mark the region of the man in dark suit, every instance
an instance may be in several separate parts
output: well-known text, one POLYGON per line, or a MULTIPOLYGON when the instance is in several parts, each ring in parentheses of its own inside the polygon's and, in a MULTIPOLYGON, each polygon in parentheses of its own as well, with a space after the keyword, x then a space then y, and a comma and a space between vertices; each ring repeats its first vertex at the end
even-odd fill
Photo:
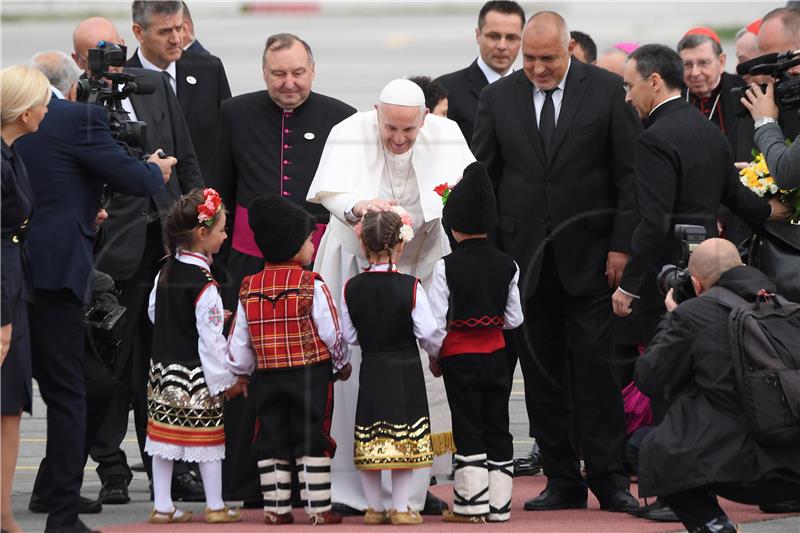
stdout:
POLYGON ((724 205, 752 224, 759 224, 771 216, 780 219, 790 211, 776 199, 767 202, 741 185, 734 166, 730 146, 718 129, 680 96, 683 69, 680 56, 672 50, 661 45, 645 45, 632 53, 625 68, 626 101, 630 102, 648 126, 636 142, 636 192, 641 219, 633 235, 631 258, 626 267, 619 287, 613 296, 614 312, 625 317, 630 311, 630 303, 636 298, 659 298, 656 293, 655 276, 664 264, 674 263, 681 258, 681 242, 673 233, 674 224, 690 224, 704 226, 707 237, 716 237, 716 214, 720 205, 724 205))
MULTIPOLYGON (((127 485, 132 477, 125 455, 119 446, 126 434, 129 405, 133 402, 137 433, 145 469, 149 472, 149 456, 143 452, 146 433, 146 390, 152 326, 146 314, 149 293, 164 252, 162 237, 162 222, 172 204, 183 194, 203 185, 200 169, 183 114, 168 81, 162 75, 141 69, 127 69, 125 71, 149 78, 156 91, 149 95, 133 95, 121 105, 135 118, 147 123, 146 153, 161 147, 166 154, 175 156, 178 160, 166 189, 148 198, 137 198, 122 194, 113 194, 108 208, 109 218, 103 225, 104 241, 96 254, 97 268, 113 277, 120 293, 120 304, 128 309, 123 336, 122 353, 116 373, 120 381, 104 424, 92 449, 92 457, 98 464, 98 474, 103 484, 99 499, 104 503, 128 503, 127 485)), ((75 50, 72 58, 86 71, 88 49, 95 47, 99 41, 124 44, 113 24, 105 18, 94 17, 79 23, 73 35, 75 50)), ((197 480, 192 481, 185 467, 176 466, 173 492, 177 497, 202 498, 202 488, 197 480)))
POLYGON ((154 154, 145 163, 130 155, 113 140, 105 112, 97 106, 67 102, 60 91, 54 90, 47 116, 37 133, 18 140, 19 150, 29 169, 36 208, 27 238, 35 300, 30 309, 30 322, 34 373, 47 406, 48 430, 46 457, 39 475, 39 493, 49 509, 46 532, 81 532, 89 530, 78 518, 79 500, 83 474, 86 421, 85 387, 82 360, 84 349, 83 306, 89 303, 92 289, 94 226, 104 185, 119 193, 145 197, 162 191, 176 160, 172 157, 162 160, 154 154))
POLYGON ((183 50, 184 21, 182 3, 178 1, 148 1, 136 0, 132 5, 134 35, 141 45, 128 61, 127 66, 147 69, 166 73, 176 94, 187 123, 195 151, 199 160, 203 176, 208 182, 216 152, 216 137, 221 103, 232 96, 223 64, 217 56, 183 50))
MULTIPOLYGON (((689 30, 678 43, 677 50, 683 63, 683 81, 685 85, 682 95, 688 102, 699 110, 723 133, 732 147, 734 160, 738 162, 749 162, 752 158, 751 150, 754 146, 753 135, 753 119, 748 115, 738 117, 736 111, 741 106, 731 93, 731 89, 746 86, 745 81, 739 76, 725 72, 726 55, 721 48, 719 37, 710 28, 698 27, 689 30)), ((723 236, 738 245, 753 233, 746 223, 734 215, 726 208, 722 208, 719 218, 723 236)))
POLYGON ((209 54, 211 53, 196 39, 193 19, 190 11, 185 1, 182 2, 183 12, 183 21, 184 27, 183 46, 184 50, 189 52, 209 54))
POLYGON ((619 463, 625 431, 619 384, 610 362, 612 313, 607 301, 622 273, 630 248, 630 238, 636 223, 632 147, 641 126, 635 114, 625 103, 620 77, 570 58, 574 45, 565 22, 558 13, 541 12, 530 18, 523 32, 523 70, 484 88, 480 96, 472 148, 478 160, 485 164, 495 185, 500 219, 497 235, 500 247, 514 257, 521 269, 520 290, 526 309, 526 322, 512 341, 522 367, 531 432, 539 444, 548 485, 541 495, 525 503, 526 511, 587 507, 587 483, 606 511, 622 511, 639 505, 628 490, 629 480, 619 463), (578 458, 581 450, 586 464, 586 481, 581 477, 578 458))
POLYGON ((523 9, 516 1, 492 0, 484 4, 479 13, 478 26, 475 31, 476 40, 479 47, 479 56, 467 68, 441 76, 436 80, 448 90, 448 118, 457 122, 468 144, 472 138, 478 99, 482 89, 487 85, 511 73, 521 45, 522 29, 525 23, 525 14, 523 9))

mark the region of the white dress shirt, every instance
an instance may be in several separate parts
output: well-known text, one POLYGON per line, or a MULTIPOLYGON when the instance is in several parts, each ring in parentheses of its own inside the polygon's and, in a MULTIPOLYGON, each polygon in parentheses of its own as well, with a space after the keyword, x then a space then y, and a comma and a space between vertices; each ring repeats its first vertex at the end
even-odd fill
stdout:
MULTIPOLYGON (((571 60, 570 58, 564 76, 557 86, 557 90, 552 93, 552 97, 555 113, 555 123, 557 125, 564 94, 566 79, 571 64, 571 60)), ((546 98, 545 91, 534 86, 533 98, 537 124, 538 128, 542 109, 546 98)))
POLYGON ((177 94, 176 75, 176 64, 174 61, 169 64, 166 69, 162 69, 147 60, 142 53, 141 48, 137 49, 137 54, 143 67, 143 68, 161 73, 165 72, 169 77, 171 86, 176 95, 177 94))
POLYGON ((513 67, 509 67, 509 69, 502 75, 498 73, 493 69, 485 62, 481 56, 478 56, 477 61, 478 66, 486 78, 488 83, 490 84, 496 81, 513 73, 513 67))

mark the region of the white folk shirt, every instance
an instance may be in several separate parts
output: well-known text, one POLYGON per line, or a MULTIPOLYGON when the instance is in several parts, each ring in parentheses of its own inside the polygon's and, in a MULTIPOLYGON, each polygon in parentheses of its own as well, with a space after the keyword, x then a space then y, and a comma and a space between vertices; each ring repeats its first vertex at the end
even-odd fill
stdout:
MULTIPOLYGON (((436 358, 447 334, 447 317, 449 309, 449 301, 450 291, 447 283, 445 262, 442 258, 436 264, 433 271, 431 284, 428 290, 428 298, 431 310, 436 321, 437 326, 435 334, 431 338, 431 349, 426 349, 431 356, 436 358)), ((506 308, 504 314, 504 322, 503 329, 509 330, 517 328, 522 324, 524 319, 518 286, 519 274, 519 268, 515 261, 516 271, 509 285, 506 308)))
MULTIPOLYGON (((336 309, 327 287, 321 279, 314 279, 314 292, 311 317, 320 338, 325 344, 330 352, 334 374, 346 365, 350 359, 349 351, 342 341, 342 332, 335 319, 336 309)), ((255 371, 257 357, 252 345, 246 313, 243 304, 239 301, 229 341, 227 365, 234 374, 251 374, 255 371)))
MULTIPOLYGON (((415 304, 411 314, 413 325, 413 331, 420 344, 426 351, 437 346, 433 343, 437 329, 437 321, 432 312, 428 298, 424 290, 418 282, 415 286, 415 304)), ((341 297, 341 319, 342 337, 345 342, 351 345, 359 345, 358 335, 350 317, 349 310, 343 293, 341 297)), ((372 264, 369 272, 385 272, 389 270, 389 263, 372 264)))

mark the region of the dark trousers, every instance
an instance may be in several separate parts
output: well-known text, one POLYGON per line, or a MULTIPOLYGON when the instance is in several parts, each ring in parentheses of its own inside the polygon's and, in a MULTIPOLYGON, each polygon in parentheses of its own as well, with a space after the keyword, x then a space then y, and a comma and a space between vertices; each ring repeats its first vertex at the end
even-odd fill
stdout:
POLYGON ((258 427, 254 441, 259 460, 270 458, 290 461, 304 456, 317 457, 333 457, 336 445, 330 434, 331 417, 333 409, 332 363, 328 361, 312 366, 272 371, 257 371, 251 390, 257 412, 258 427))
POLYGON ((47 520, 47 529, 76 523, 78 519, 77 508, 83 476, 85 436, 86 430, 86 395, 82 360, 85 336, 83 317, 83 305, 72 292, 66 289, 58 290, 34 290, 34 302, 30 307, 30 326, 32 345, 33 374, 38 383, 41 395, 47 406, 47 428, 46 461, 43 472, 38 473, 41 478, 41 486, 45 488, 44 496, 51 510, 47 520))
POLYGON ((670 507, 681 520, 686 528, 691 531, 715 519, 726 515, 717 502, 717 495, 730 500, 745 504, 758 505, 789 501, 800 500, 800 484, 775 479, 756 484, 717 484, 685 491, 668 495, 660 495, 659 498, 670 507))
MULTIPOLYGON (((90 449, 104 420, 109 408, 114 389, 114 384, 111 372, 105 364, 86 346, 83 357, 83 364, 86 398, 86 430, 83 454, 83 466, 89 456, 90 449)), ((43 474, 46 470, 47 456, 41 461, 32 492, 32 497, 44 498, 45 487, 43 474)))
POLYGON ((551 247, 547 245, 537 290, 524 304, 526 320, 513 341, 525 379, 525 395, 532 436, 536 438, 542 453, 543 468, 549 484, 567 489, 583 487, 584 482, 580 474, 578 458, 582 453, 587 473, 586 482, 591 490, 598 495, 629 486, 629 479, 623 470, 620 461, 625 435, 623 407, 619 384, 614 367, 611 333, 612 323, 611 290, 575 296, 567 293, 558 275, 551 247))
POLYGON ((508 382, 508 365, 504 349, 490 354, 464 354, 441 358, 441 364, 446 391, 451 413, 454 441, 459 455, 468 456, 485 453, 490 461, 509 461, 513 455, 513 440, 509 430, 509 406, 510 388, 508 382))

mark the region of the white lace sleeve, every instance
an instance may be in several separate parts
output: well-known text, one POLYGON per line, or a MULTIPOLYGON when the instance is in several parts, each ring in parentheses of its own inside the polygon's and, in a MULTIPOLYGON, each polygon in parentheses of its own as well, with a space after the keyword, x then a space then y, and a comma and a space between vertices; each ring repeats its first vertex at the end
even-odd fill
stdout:
POLYGON ((228 368, 237 375, 250 374, 254 372, 256 365, 256 356, 252 346, 245 309, 241 302, 239 302, 233 321, 229 338, 227 364, 228 368))

